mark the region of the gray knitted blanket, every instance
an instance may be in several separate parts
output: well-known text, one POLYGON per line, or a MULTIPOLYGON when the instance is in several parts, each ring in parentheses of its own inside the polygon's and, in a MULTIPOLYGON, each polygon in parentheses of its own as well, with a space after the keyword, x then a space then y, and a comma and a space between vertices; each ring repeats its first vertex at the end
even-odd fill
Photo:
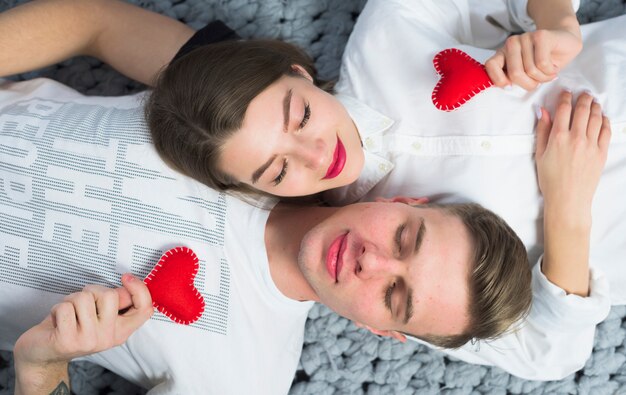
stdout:
MULTIPOLYGON (((613 307, 610 316, 598 327, 593 354, 583 370, 560 381, 540 382, 521 380, 498 369, 466 364, 447 357, 441 353, 410 342, 404 345, 390 340, 382 340, 358 328, 321 305, 316 305, 310 313, 305 332, 305 342, 299 368, 290 393, 295 394, 589 394, 597 395, 626 394, 626 307, 613 307)), ((286 39, 302 46, 315 58, 321 77, 331 79, 337 76, 341 54, 348 36, 365 0, 130 0, 137 5, 174 17, 198 29, 208 21, 218 18, 223 20, 244 37, 269 37, 286 39)), ((90 95, 119 95, 144 89, 138 84, 130 81, 93 59, 81 58, 17 78, 51 77, 90 95)), ((142 394, 146 392, 100 367, 87 363, 73 363, 71 369, 73 391, 78 394, 142 394)), ((579 18, 582 23, 599 20, 626 13, 626 0, 582 0, 579 18)), ((12 394, 14 377, 11 352, 0 352, 0 395, 12 394)), ((24 0, 0 0, 1 12, 24 0)))

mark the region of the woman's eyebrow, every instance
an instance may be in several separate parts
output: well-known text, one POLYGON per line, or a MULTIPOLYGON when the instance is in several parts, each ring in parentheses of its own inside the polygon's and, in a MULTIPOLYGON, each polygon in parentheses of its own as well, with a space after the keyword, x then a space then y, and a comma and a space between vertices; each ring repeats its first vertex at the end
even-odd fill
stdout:
POLYGON ((253 174, 251 180, 252 180, 252 184, 256 184, 259 179, 267 169, 274 161, 277 157, 277 155, 273 155, 273 156, 256 170, 253 174))
MULTIPOLYGON (((292 93, 292 89, 289 89, 283 99, 283 131, 287 133, 289 124, 290 114, 290 108, 292 93)), ((276 159, 277 155, 274 155, 256 170, 254 172, 251 178, 252 184, 256 184, 260 178, 267 169, 273 162, 276 159)))
POLYGON ((286 94, 283 100, 283 109, 284 123, 283 128, 284 132, 287 132, 289 123, 290 111, 290 106, 292 94, 292 89, 289 89, 286 94))

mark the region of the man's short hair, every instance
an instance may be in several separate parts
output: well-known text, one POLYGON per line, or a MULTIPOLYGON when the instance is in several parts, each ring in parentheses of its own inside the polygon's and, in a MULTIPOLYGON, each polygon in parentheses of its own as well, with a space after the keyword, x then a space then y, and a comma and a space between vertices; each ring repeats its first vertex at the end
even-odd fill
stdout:
POLYGON ((434 345, 446 348, 457 348, 474 339, 493 339, 503 334, 515 323, 523 319, 528 313, 532 303, 531 271, 525 246, 516 234, 505 221, 494 213, 475 203, 445 205, 429 204, 419 207, 440 208, 445 214, 453 215, 461 219, 469 233, 472 249, 472 266, 469 276, 469 304, 468 309, 470 320, 468 328, 461 334, 445 336, 426 335, 419 338, 434 345))

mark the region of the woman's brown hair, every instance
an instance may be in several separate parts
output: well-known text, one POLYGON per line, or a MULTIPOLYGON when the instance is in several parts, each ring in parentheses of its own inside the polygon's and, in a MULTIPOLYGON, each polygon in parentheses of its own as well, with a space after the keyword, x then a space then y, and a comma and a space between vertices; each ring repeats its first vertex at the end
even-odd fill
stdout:
POLYGON ((216 43, 197 48, 168 65, 160 75, 146 103, 146 118, 157 152, 165 162, 175 169, 217 190, 228 190, 244 193, 256 192, 251 187, 239 182, 218 166, 223 145, 232 134, 241 128, 246 111, 251 101, 270 85, 284 76, 298 76, 293 65, 299 65, 311 75, 318 86, 322 83, 316 79, 316 72, 312 59, 296 46, 276 40, 242 40, 216 43))

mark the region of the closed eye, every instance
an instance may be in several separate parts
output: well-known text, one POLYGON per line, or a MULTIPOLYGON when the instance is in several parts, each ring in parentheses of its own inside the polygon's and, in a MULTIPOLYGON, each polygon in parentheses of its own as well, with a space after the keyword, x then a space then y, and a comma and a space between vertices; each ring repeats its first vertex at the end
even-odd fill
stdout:
POLYGON ((273 180, 274 186, 276 186, 280 184, 284 178, 287 172, 288 164, 287 160, 285 159, 282 166, 281 171, 277 177, 273 180))
POLYGON ((395 241, 397 249, 398 255, 399 256, 401 255, 402 251, 402 239, 403 233, 406 228, 406 224, 402 223, 404 224, 399 225, 396 231, 395 236, 395 241))
POLYGON ((386 289, 384 296, 384 301, 385 305, 389 311, 390 310, 393 314, 391 303, 391 299, 393 291, 396 286, 396 282, 393 283, 393 284, 386 289))
POLYGON ((310 106, 307 102, 304 107, 304 113, 303 118, 299 126, 300 129, 303 129, 309 121, 311 113, 310 106))

